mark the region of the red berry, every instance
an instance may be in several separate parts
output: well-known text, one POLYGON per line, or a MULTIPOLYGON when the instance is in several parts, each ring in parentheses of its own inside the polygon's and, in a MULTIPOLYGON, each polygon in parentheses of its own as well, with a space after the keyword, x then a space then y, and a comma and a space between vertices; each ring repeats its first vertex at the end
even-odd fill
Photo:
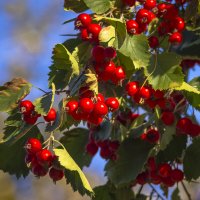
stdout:
POLYGON ((108 107, 112 112, 117 110, 119 107, 119 101, 115 98, 111 97, 109 98, 105 101, 105 102, 108 107))
POLYGON ((174 182, 170 176, 166 177, 162 177, 161 179, 164 185, 168 187, 170 187, 174 186, 175 182, 175 180, 174 182))
POLYGON ((171 36, 170 34, 169 41, 170 43, 175 44, 180 44, 182 41, 182 34, 178 32, 174 32, 174 34, 173 32, 171 36))
POLYGON ((91 24, 88 26, 88 30, 89 38, 93 40, 93 41, 97 41, 98 39, 99 34, 102 28, 101 27, 99 24, 91 24))
POLYGON ((176 182, 179 182, 183 180, 184 176, 183 172, 182 171, 178 169, 175 169, 171 171, 171 179, 176 182))
POLYGON ((34 125, 35 124, 37 120, 40 115, 34 114, 29 115, 28 113, 28 115, 24 115, 23 118, 24 121, 28 124, 34 125))
POLYGON ((90 16, 91 15, 85 14, 87 13, 83 13, 81 14, 77 17, 77 18, 75 22, 75 27, 78 29, 86 28, 91 24, 92 20, 90 16))
POLYGON ((86 87, 81 87, 79 90, 79 96, 80 100, 82 98, 90 98, 90 99, 95 96, 94 95, 93 91, 89 90, 89 87, 85 86, 86 87))
POLYGON ((145 9, 142 9, 138 10, 138 11, 136 15, 136 21, 140 24, 148 24, 151 20, 150 11, 149 11, 145 9))
POLYGON ((175 17, 178 16, 178 9, 172 4, 166 4, 166 10, 167 10, 163 17, 165 20, 174 20, 175 17))
POLYGON ((135 0, 122 0, 124 4, 125 4, 130 7, 134 6, 135 4, 135 0))
POLYGON ((50 122, 55 121, 56 117, 57 113, 56 115, 56 110, 53 108, 52 107, 46 116, 44 116, 44 120, 47 122, 50 122))
POLYGON ((128 20, 126 23, 127 33, 128 31, 128 33, 133 35, 134 34, 138 34, 139 32, 139 27, 138 23, 134 20, 128 20))
POLYGON ((61 180, 64 176, 64 171, 60 169, 57 169, 52 167, 49 172, 49 175, 51 179, 55 182, 61 180))
POLYGON ((156 8, 156 0, 146 0, 144 4, 144 8, 148 10, 150 10, 154 8, 155 6, 156 8))
POLYGON ((28 153, 34 154, 41 150, 42 149, 42 145, 40 141, 41 140, 39 140, 36 138, 31 138, 29 139, 28 139, 25 145, 25 148, 28 153))
POLYGON ((139 88, 139 83, 136 81, 132 82, 129 82, 126 86, 126 90, 129 96, 133 96, 138 92, 139 88))
POLYGON ((87 29, 82 29, 81 32, 81 39, 84 41, 88 41, 89 39, 89 34, 87 29))
POLYGON ((155 171, 157 168, 156 164, 155 157, 149 157, 147 163, 148 169, 151 171, 155 171))
POLYGON ((92 50, 92 55, 93 57, 96 62, 103 62, 105 58, 105 48, 102 46, 95 46, 92 50))
POLYGON ((200 126, 196 124, 192 124, 190 127, 190 129, 188 133, 191 137, 196 137, 200 135, 200 126))
POLYGON ((117 66, 119 67, 116 67, 115 71, 115 75, 116 76, 112 77, 111 78, 114 84, 115 83, 116 84, 121 81, 125 79, 126 75, 124 70, 121 66, 117 66))
POLYGON ((70 100, 69 103, 68 101, 65 107, 67 113, 71 114, 77 111, 78 107, 78 102, 74 100, 70 100))
POLYGON ((169 23, 168 23, 165 21, 163 21, 163 23, 162 21, 158 27, 158 32, 160 36, 162 36, 169 33, 170 31, 170 27, 169 23))
POLYGON ((41 177, 45 176, 48 172, 48 168, 45 167, 41 165, 37 164, 38 165, 34 165, 31 170, 33 174, 37 176, 37 177, 41 177))
POLYGON ((79 102, 79 106, 81 111, 84 113, 88 113, 92 112, 92 111, 94 107, 94 105, 91 99, 87 98, 82 98, 79 102))
POLYGON ((52 154, 49 150, 45 149, 40 150, 42 151, 37 152, 36 156, 39 163, 39 164, 44 165, 50 166, 52 161, 52 157, 53 159, 52 154))
POLYGON ((164 164, 160 164, 158 167, 158 172, 159 176, 164 177, 162 178, 166 178, 170 176, 172 170, 170 165, 167 163, 162 163, 164 164))
POLYGON ((103 76, 103 80, 106 81, 110 80, 114 75, 115 77, 115 73, 116 67, 114 63, 115 62, 110 61, 110 62, 105 63, 103 67, 104 67, 103 76))
POLYGON ((25 101, 21 101, 19 105, 20 111, 22 113, 26 115, 28 115, 32 113, 33 110, 34 112, 34 106, 31 101, 27 100, 23 100, 25 101))
POLYGON ((100 102, 104 102, 105 100, 104 96, 100 93, 97 95, 97 101, 100 102))
POLYGON ((128 119, 132 122, 140 116, 140 115, 135 113, 129 112, 127 118, 128 116, 128 119))
POLYGON ((169 125, 168 126, 173 124, 175 119, 174 113, 169 111, 165 111, 167 112, 163 112, 161 116, 161 119, 165 125, 169 125))
POLYGON ((136 178, 137 183, 141 185, 143 185, 147 183, 148 179, 148 173, 147 172, 143 172, 139 174, 136 178))
POLYGON ((97 153, 98 149, 98 147, 96 143, 91 141, 89 141, 91 142, 87 144, 86 149, 87 153, 91 155, 92 156, 93 156, 97 153))
POLYGON ((157 171, 153 170, 155 171, 150 171, 149 174, 150 181, 154 184, 158 185, 159 184, 161 183, 161 178, 157 173, 157 171))
POLYGON ((186 118, 183 118, 179 119, 179 120, 176 125, 176 127, 178 131, 178 133, 183 134, 188 134, 189 133, 192 126, 192 121, 188 118, 184 117, 186 118))
POLYGON ((151 129, 147 131, 146 136, 146 140, 151 143, 155 143, 159 141, 160 137, 160 135, 158 131, 154 129, 151 129))
POLYGON ((109 146, 112 151, 117 151, 120 145, 119 141, 117 140, 113 140, 115 141, 110 141, 109 146))
POLYGON ((167 4, 165 3, 161 3, 157 5, 158 12, 157 13, 158 18, 159 17, 163 17, 163 16, 167 11, 167 4))
POLYGON ((164 92, 159 90, 154 90, 152 89, 153 96, 158 99, 162 99, 164 96, 164 92))
POLYGON ((112 47, 107 47, 105 50, 105 57, 109 59, 114 59, 117 55, 116 50, 112 47))
POLYGON ((96 114, 92 112, 89 116, 88 118, 88 122, 97 126, 101 124, 103 120, 104 119, 98 116, 96 116, 96 114))
POLYGON ((149 99, 151 97, 151 93, 150 88, 144 86, 140 88, 138 92, 140 96, 141 97, 145 99, 149 99))
POLYGON ((78 121, 82 120, 82 117, 80 112, 75 112, 70 115, 72 116, 74 120, 78 121))
POLYGON ((184 19, 180 17, 176 17, 173 21, 173 25, 172 25, 175 30, 176 28, 176 31, 180 32, 184 30, 185 26, 185 24, 184 19))
POLYGON ((108 108, 106 104, 102 102, 97 102, 94 106, 93 114, 100 117, 106 115, 108 112, 108 108))
POLYGON ((110 150, 109 146, 103 146, 102 148, 101 146, 100 155, 101 157, 105 159, 110 159, 112 155, 112 151, 110 150))
POLYGON ((148 39, 149 41, 149 46, 152 48, 157 48, 159 45, 159 41, 157 37, 156 36, 152 36, 148 39))

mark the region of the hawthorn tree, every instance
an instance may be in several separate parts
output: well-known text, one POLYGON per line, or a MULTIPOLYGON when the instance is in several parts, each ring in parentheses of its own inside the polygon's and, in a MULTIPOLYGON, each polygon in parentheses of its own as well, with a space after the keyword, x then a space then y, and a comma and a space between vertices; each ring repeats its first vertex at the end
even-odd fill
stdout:
POLYGON ((72 37, 61 44, 56 44, 53 50, 52 64, 49 68, 49 91, 45 91, 38 87, 44 94, 33 102, 25 98, 30 92, 33 85, 22 78, 16 78, 0 87, 0 111, 5 112, 9 115, 5 121, 4 136, 0 144, 0 169, 18 178, 25 177, 31 172, 39 178, 48 175, 55 182, 65 177, 67 184, 71 184, 74 191, 78 191, 82 195, 87 195, 96 200, 102 199, 106 200, 159 199, 165 199, 157 190, 158 185, 165 191, 166 195, 169 188, 174 188, 171 199, 179 199, 179 188, 181 184, 190 200, 191 197, 183 181, 190 182, 200 177, 200 138, 200 128, 194 111, 200 109, 200 78, 197 77, 188 82, 188 73, 190 69, 200 62, 200 4, 198 0, 176 0, 173 4, 168 1, 144 0, 93 0, 81 0, 77 1, 65 0, 64 6, 66 11, 74 11, 78 16, 74 19, 68 20, 63 24, 72 23, 79 34, 73 35, 65 34, 72 37), (81 169, 85 166, 89 166, 93 157, 100 150, 100 156, 107 161, 105 167, 106 184, 92 189, 81 169), (150 187, 152 192, 147 196, 141 193, 144 185, 150 187), (60 99, 60 103, 56 107, 54 102, 56 94, 60 99), (140 185, 139 191, 134 193, 135 185, 140 185), (44 131, 40 131, 38 125, 44 127, 44 131), (58 140, 53 134, 60 133, 58 140), (84 13, 90 10, 90 14, 84 13))

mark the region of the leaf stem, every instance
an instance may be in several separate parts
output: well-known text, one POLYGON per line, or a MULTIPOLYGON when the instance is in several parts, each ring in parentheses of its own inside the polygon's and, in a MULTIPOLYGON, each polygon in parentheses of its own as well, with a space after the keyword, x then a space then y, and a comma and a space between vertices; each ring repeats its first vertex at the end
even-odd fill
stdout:
POLYGON ((181 181, 182 186, 189 200, 192 200, 191 196, 186 187, 183 181, 181 181))
POLYGON ((62 148, 65 149, 64 145, 60 142, 57 140, 53 139, 53 142, 55 142, 59 144, 59 146, 60 144, 62 148))
POLYGON ((33 86, 33 87, 41 91, 46 94, 49 94, 49 92, 47 92, 44 90, 34 85, 33 86))

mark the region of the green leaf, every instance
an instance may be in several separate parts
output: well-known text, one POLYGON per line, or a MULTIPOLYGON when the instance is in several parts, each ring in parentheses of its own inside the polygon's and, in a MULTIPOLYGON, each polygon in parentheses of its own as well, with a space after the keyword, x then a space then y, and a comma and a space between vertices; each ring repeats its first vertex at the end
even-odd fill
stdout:
POLYGON ((89 154, 86 153, 85 148, 89 140, 89 132, 87 129, 79 128, 75 128, 71 130, 63 133, 64 135, 60 140, 60 141, 65 147, 68 151, 71 156, 78 165, 81 169, 82 168, 85 166, 89 166, 91 162, 92 158, 89 154))
POLYGON ((195 180, 199 178, 200 176, 200 169, 199 171, 200 165, 200 150, 199 145, 200 147, 200 138, 198 138, 192 141, 194 142, 186 149, 184 158, 183 163, 184 172, 186 179, 190 181, 190 180, 195 179, 195 180))
POLYGON ((115 29, 115 40, 113 46, 117 49, 119 49, 122 45, 123 44, 126 37, 126 27, 125 23, 123 23, 120 19, 114 18, 102 17, 98 17, 96 18, 95 19, 95 20, 100 21, 104 21, 110 25, 112 25, 115 29))
POLYGON ((45 132, 50 132, 48 133, 58 130, 61 125, 62 121, 61 113, 58 111, 56 113, 56 118, 54 122, 52 122, 48 123, 45 129, 45 132))
POLYGON ((93 1, 89 0, 83 0, 89 9, 91 9, 94 13, 99 14, 100 14, 104 13, 110 9, 112 5, 110 1, 111 0, 97 0, 93 1))
MULTIPOLYGON (((183 82, 183 84, 179 87, 175 88, 175 90, 182 91, 184 91, 184 94, 187 99, 191 105, 193 105, 195 107, 200 108, 200 89, 194 85, 194 86, 191 85, 185 82, 183 82)), ((195 84, 194 82, 191 84, 195 84)))
POLYGON ((72 54, 66 49, 64 45, 60 44, 57 44, 54 49, 52 58, 53 60, 53 64, 50 68, 49 79, 49 86, 53 83, 54 83, 57 89, 62 89, 66 87, 69 83, 71 79, 79 75, 79 66, 76 60, 72 54))
POLYGON ((18 178, 22 177, 21 176, 25 177, 28 175, 29 171, 29 170, 26 165, 24 160, 26 153, 24 148, 25 142, 26 144, 27 139, 32 137, 42 139, 42 136, 37 126, 34 126, 29 132, 13 144, 11 145, 8 143, 6 143, 0 144, 0 169, 4 171, 4 172, 8 172, 9 174, 14 175, 18 178))
POLYGON ((169 143, 165 149, 160 151, 157 156, 158 163, 165 162, 173 161, 181 157, 183 152, 186 148, 187 141, 187 137, 183 135, 184 136, 180 135, 182 136, 174 136, 170 143, 169 143))
POLYGON ((71 38, 67 40, 62 44, 68 49, 68 50, 71 54, 72 53, 76 47, 82 43, 84 42, 79 38, 71 38))
POLYGON ((126 75, 128 78, 132 78, 131 77, 135 71, 135 67, 133 62, 131 58, 125 55, 118 51, 117 50, 117 55, 120 62, 120 65, 123 66, 124 70, 125 68, 126 75))
POLYGON ((170 125, 172 126, 167 126, 166 125, 165 130, 161 138, 160 147, 161 150, 164 150, 171 141, 172 141, 173 137, 176 133, 176 126, 174 125, 170 125))
POLYGON ((74 52, 73 50, 72 55, 76 60, 78 62, 79 66, 85 66, 87 64, 91 57, 91 51, 93 47, 92 46, 89 42, 84 42, 80 44, 74 49, 74 52))
POLYGON ((67 11, 73 11, 77 13, 80 13, 88 9, 88 8, 85 4, 83 0, 79 0, 75 2, 73 1, 75 0, 65 0, 64 3, 64 9, 67 11))
POLYGON ((0 86, 0 111, 4 112, 8 112, 17 107, 18 106, 18 102, 26 97, 30 92, 32 85, 25 80, 21 78, 15 78, 9 82, 6 83, 2 86, 0 86))
POLYGON ((106 174, 113 184, 118 185, 122 184, 129 183, 134 180, 135 180, 136 176, 141 172, 146 161, 148 157, 149 153, 153 146, 153 145, 150 144, 139 139, 136 139, 131 138, 124 140, 122 144, 120 145, 118 153, 119 158, 118 158, 117 162, 111 161, 107 163, 105 168, 106 174))
POLYGON ((66 173, 65 173, 67 180, 67 182, 70 182, 74 190, 78 190, 80 194, 84 195, 85 194, 92 196, 94 193, 87 179, 82 171, 73 159, 66 150, 67 149, 54 149, 54 152, 57 157, 58 155, 58 159, 61 165, 66 169, 66 173))
POLYGON ((112 26, 109 26, 102 28, 101 32, 99 34, 99 41, 103 43, 108 43, 108 46, 112 46, 115 40, 115 28, 112 26))
POLYGON ((181 86, 183 82, 184 74, 182 73, 182 69, 179 65, 181 61, 181 57, 173 53, 164 53, 156 56, 157 55, 152 56, 150 64, 146 69, 145 67, 145 74, 148 78, 149 83, 153 86, 154 89, 164 90, 166 89, 175 88, 181 86))
POLYGON ((110 192, 110 189, 106 183, 106 185, 100 186, 94 188, 95 196, 94 195, 93 200, 115 200, 114 197, 113 198, 110 192))
POLYGON ((119 52, 126 56, 131 58, 133 62, 136 69, 140 69, 140 68, 144 67, 144 68, 148 66, 150 57, 150 53, 148 52, 149 48, 147 37, 144 35, 137 35, 131 36, 127 35, 125 40, 123 44, 119 50, 119 52))
POLYGON ((181 200, 180 196, 179 195, 179 190, 177 186, 176 188, 173 192, 171 198, 171 200, 181 200))
POLYGON ((36 99, 33 103, 35 106, 35 111, 39 114, 44 115, 42 116, 46 116, 51 108, 52 108, 54 102, 56 87, 55 89, 55 85, 53 82, 51 87, 52 89, 51 93, 46 94, 41 97, 36 99))
POLYGON ((132 123, 130 127, 130 129, 133 129, 143 124, 144 124, 144 119, 145 121, 146 114, 141 114, 143 115, 139 115, 132 123))
POLYGON ((112 129, 112 125, 111 125, 110 121, 105 120, 103 123, 101 123, 97 128, 96 126, 94 133, 93 131, 93 136, 95 140, 96 141, 101 140, 105 140, 109 138, 111 134, 112 129))

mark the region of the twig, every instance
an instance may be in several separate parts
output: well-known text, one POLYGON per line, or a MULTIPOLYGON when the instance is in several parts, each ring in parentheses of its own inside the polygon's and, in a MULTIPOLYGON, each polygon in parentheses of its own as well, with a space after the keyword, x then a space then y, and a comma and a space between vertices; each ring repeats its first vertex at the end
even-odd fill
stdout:
POLYGON ((183 181, 181 181, 181 183, 186 194, 189 200, 192 200, 191 196, 186 187, 183 181))
POLYGON ((154 187, 153 185, 149 184, 149 185, 152 189, 158 196, 160 199, 165 200, 154 187))

